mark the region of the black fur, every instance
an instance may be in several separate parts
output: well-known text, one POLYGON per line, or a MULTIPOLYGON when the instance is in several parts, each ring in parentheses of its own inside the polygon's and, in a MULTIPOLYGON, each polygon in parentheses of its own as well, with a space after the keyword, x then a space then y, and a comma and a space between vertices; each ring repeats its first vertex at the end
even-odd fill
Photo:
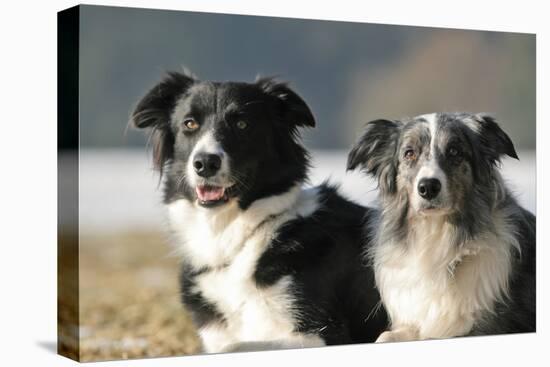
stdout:
POLYGON ((322 185, 319 199, 323 204, 313 215, 290 221, 280 228, 270 247, 259 260, 255 278, 259 286, 269 286, 285 275, 294 275, 298 305, 302 321, 298 327, 299 332, 314 333, 319 331, 328 344, 338 344, 374 341, 387 323, 386 317, 383 310, 377 310, 379 297, 374 286, 373 273, 363 260, 361 248, 363 220, 368 218, 371 214, 370 210, 342 198, 334 187, 322 185))
POLYGON ((199 328, 212 322, 224 322, 224 315, 217 309, 215 305, 209 302, 202 296, 201 292, 195 290, 196 283, 195 280, 196 276, 205 272, 212 271, 210 268, 204 268, 196 271, 184 262, 181 269, 180 280, 181 300, 191 312, 191 316, 195 327, 199 328))
POLYGON ((152 132, 151 136, 153 147, 154 166, 162 173, 164 165, 169 159, 173 158, 173 148, 174 138, 170 128, 170 114, 174 107, 179 97, 193 84, 194 80, 185 74, 173 72, 169 72, 164 79, 147 93, 139 102, 133 111, 131 120, 136 128, 152 128, 152 132))

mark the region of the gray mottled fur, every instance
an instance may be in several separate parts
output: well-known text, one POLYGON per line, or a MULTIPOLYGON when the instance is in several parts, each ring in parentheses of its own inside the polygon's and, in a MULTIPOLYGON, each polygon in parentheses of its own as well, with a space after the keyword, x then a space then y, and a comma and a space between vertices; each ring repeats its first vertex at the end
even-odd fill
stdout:
POLYGON ((445 206, 445 222, 452 226, 452 246, 459 247, 470 241, 481 238, 488 233, 496 233, 502 230, 494 224, 495 213, 499 213, 511 226, 518 246, 513 254, 506 299, 495 303, 493 307, 478 318, 470 333, 474 335, 535 331, 535 240, 536 220, 534 216, 519 206, 513 196, 506 187, 499 173, 500 158, 505 155, 518 158, 512 142, 491 116, 484 114, 454 113, 439 113, 429 117, 435 120, 436 131, 431 131, 426 115, 402 120, 376 120, 368 123, 364 133, 350 152, 348 159, 348 170, 359 168, 378 179, 380 194, 380 209, 378 215, 368 223, 368 233, 375 233, 367 239, 378 246, 388 243, 407 244, 406 238, 411 232, 410 225, 418 214, 413 207, 411 199, 416 188, 414 184, 418 171, 426 161, 435 161, 446 177, 448 196, 443 204, 433 200, 436 206, 445 206), (414 160, 404 159, 404 153, 413 146, 414 160), (449 147, 457 147, 460 156, 451 157, 448 153, 449 147), (431 144, 435 144, 435 148, 430 149, 431 144))

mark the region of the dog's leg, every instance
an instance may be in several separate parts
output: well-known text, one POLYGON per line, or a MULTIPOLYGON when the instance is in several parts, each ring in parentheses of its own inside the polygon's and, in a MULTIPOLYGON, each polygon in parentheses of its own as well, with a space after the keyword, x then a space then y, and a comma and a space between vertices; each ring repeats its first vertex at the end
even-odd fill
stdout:
POLYGON ((401 326, 403 327, 392 328, 392 330, 383 332, 377 339, 376 343, 396 342, 405 341, 409 341, 420 340, 420 336, 418 331, 416 328, 409 326, 401 326))
POLYGON ((224 351, 224 349, 236 342, 235 338, 229 333, 225 326, 220 324, 212 323, 201 328, 199 331, 202 347, 202 353, 219 353, 224 351))

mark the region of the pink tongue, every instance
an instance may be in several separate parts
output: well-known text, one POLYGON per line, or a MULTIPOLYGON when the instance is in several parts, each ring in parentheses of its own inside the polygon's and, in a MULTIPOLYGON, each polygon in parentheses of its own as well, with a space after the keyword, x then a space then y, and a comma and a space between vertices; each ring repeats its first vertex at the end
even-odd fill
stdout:
POLYGON ((204 201, 216 201, 222 199, 224 195, 224 188, 222 187, 204 186, 197 186, 196 188, 196 192, 199 199, 199 200, 204 201))

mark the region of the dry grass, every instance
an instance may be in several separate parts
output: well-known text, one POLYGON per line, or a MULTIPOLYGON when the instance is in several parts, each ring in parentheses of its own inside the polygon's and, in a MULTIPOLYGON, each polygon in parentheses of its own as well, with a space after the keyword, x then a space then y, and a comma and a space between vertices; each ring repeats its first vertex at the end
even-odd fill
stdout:
POLYGON ((197 353, 199 346, 197 336, 189 317, 180 302, 178 283, 178 259, 170 254, 170 249, 162 235, 151 233, 132 233, 106 236, 80 236, 80 300, 79 313, 80 361, 91 361, 179 355, 197 353))

